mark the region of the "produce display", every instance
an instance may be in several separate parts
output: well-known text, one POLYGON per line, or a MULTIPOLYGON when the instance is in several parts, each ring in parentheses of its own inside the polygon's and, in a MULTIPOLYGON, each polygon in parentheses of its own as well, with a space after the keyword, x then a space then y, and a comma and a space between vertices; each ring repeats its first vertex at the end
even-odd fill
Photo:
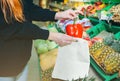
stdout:
POLYGON ((52 77, 51 77, 54 66, 56 61, 58 51, 57 47, 56 49, 54 49, 50 51, 40 55, 39 57, 40 61, 40 65, 42 73, 41 72, 42 76, 42 81, 55 81, 57 80, 52 80, 52 77))
MULTIPOLYGON (((38 54, 38 55, 43 54, 54 49, 55 48, 59 46, 53 41, 47 40, 38 39, 34 41, 34 45, 38 54)), ((50 24, 47 28, 49 31, 54 32, 58 32, 56 28, 55 29, 55 24, 51 23, 50 24)))
POLYGON ((116 40, 113 34, 109 34, 109 36, 107 36, 104 40, 105 45, 108 45, 109 46, 117 52, 119 52, 120 54, 120 40, 116 40))
POLYGON ((120 67, 120 41, 115 39, 113 34, 110 34, 110 35, 104 38, 103 42, 97 42, 90 47, 90 53, 92 57, 100 67, 104 70, 106 74, 112 74, 119 71, 120 67))
POLYGON ((108 55, 105 59, 102 64, 102 68, 104 69, 107 74, 112 74, 119 71, 120 69, 120 54, 118 53, 113 52, 115 53, 108 55))
POLYGON ((42 81, 54 81, 56 80, 52 80, 51 76, 52 74, 53 68, 48 69, 50 70, 42 71, 42 81))
POLYGON ((114 34, 110 33, 109 36, 107 36, 104 40, 104 44, 110 46, 111 46, 114 41, 114 34))
POLYGON ((39 39, 34 41, 35 43, 35 47, 38 54, 39 55, 49 51, 57 47, 58 46, 54 41, 44 40, 39 39))
POLYGON ((106 7, 106 4, 102 2, 98 1, 99 2, 96 2, 92 4, 85 4, 82 8, 78 6, 78 9, 81 8, 81 11, 87 15, 90 16, 95 14, 96 12, 97 14, 97 11, 101 10, 106 7))
MULTIPOLYGON (((119 72, 120 68, 120 40, 115 39, 115 37, 113 33, 111 33, 107 36, 104 38, 97 37, 91 38, 87 35, 86 30, 90 30, 89 29, 94 27, 99 24, 101 23, 99 22, 95 22, 95 26, 91 25, 92 21, 90 21, 89 17, 93 17, 93 19, 99 19, 98 21, 101 19, 98 17, 102 17, 102 19, 107 21, 107 23, 110 28, 109 17, 111 17, 110 19, 115 22, 120 23, 120 4, 116 4, 109 9, 101 10, 103 9, 109 5, 99 1, 98 1, 94 3, 82 3, 82 5, 79 5, 75 8, 78 9, 79 9, 84 13, 82 17, 85 17, 80 20, 80 19, 75 22, 73 21, 75 20, 61 20, 56 23, 52 24, 49 25, 48 29, 53 32, 58 32, 58 31, 74 37, 82 38, 88 41, 88 43, 90 50, 91 58, 95 61, 97 65, 99 65, 101 69, 105 72, 106 75, 111 75, 115 73, 119 72), (112 13, 112 16, 108 16, 111 15, 112 13), (57 29, 55 28, 56 26, 57 28, 57 29), (100 15, 99 13, 100 11, 100 15), (87 22, 87 26, 86 24, 87 22), (99 18, 96 18, 97 17, 99 18)), ((51 77, 52 73, 56 58, 57 54, 57 50, 55 48, 59 46, 53 41, 45 40, 35 40, 35 47, 39 56, 40 56, 40 63, 42 71, 42 81, 61 81, 63 80, 59 80, 53 79, 51 77), (55 53, 52 53, 53 52, 55 53)), ((91 36, 93 33, 97 33, 96 35, 100 33, 102 28, 101 25, 97 26, 99 27, 98 32, 91 32, 91 36)), ((61 10, 65 9, 63 8, 63 6, 61 10)), ((90 81, 89 79, 88 81, 90 81)), ((95 81, 94 79, 93 81, 95 81)))
POLYGON ((113 6, 110 10, 110 12, 113 14, 112 19, 114 22, 119 22, 120 24, 120 4, 119 4, 115 6, 113 6))

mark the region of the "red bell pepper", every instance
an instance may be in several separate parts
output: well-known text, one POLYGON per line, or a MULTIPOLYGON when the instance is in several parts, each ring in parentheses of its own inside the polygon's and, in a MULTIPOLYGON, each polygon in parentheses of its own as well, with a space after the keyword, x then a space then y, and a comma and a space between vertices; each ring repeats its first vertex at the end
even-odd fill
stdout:
POLYGON ((74 37, 81 38, 82 38, 83 33, 83 29, 81 24, 68 24, 66 27, 66 34, 74 37))

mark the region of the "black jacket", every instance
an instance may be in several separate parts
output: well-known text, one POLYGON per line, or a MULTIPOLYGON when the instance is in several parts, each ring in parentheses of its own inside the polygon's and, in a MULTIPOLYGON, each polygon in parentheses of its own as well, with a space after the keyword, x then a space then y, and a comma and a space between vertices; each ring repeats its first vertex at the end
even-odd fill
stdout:
POLYGON ((43 9, 33 4, 33 0, 21 0, 23 1, 24 13, 26 20, 25 22, 21 23, 14 21, 10 24, 8 24, 5 22, 1 8, 0 9, 0 76, 15 76, 19 74, 23 69, 24 67, 27 63, 30 58, 31 54, 32 40, 37 39, 47 39, 49 35, 49 31, 40 29, 39 27, 31 23, 33 21, 31 20, 42 21, 54 21, 54 17, 56 13, 56 12, 48 10, 49 9, 43 9))

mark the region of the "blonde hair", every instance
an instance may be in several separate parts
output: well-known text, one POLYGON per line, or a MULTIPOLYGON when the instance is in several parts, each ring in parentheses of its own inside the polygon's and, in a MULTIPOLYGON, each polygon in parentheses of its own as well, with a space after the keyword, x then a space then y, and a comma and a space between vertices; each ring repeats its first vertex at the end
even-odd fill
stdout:
POLYGON ((23 22, 25 19, 24 20, 23 9, 22 4, 20 0, 0 0, 2 10, 4 17, 4 18, 7 23, 11 23, 13 20, 14 19, 19 22, 23 22))

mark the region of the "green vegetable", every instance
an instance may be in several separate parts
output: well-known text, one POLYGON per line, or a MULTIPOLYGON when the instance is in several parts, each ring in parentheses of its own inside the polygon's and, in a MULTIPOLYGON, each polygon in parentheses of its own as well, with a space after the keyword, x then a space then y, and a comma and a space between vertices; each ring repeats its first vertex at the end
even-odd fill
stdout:
POLYGON ((40 54, 47 52, 48 52, 48 49, 47 44, 44 43, 44 44, 39 43, 37 49, 37 53, 40 54))
POLYGON ((34 45, 36 49, 37 48, 39 44, 45 44, 45 40, 38 39, 34 41, 34 45))
POLYGON ((51 50, 57 47, 58 46, 54 41, 44 40, 39 39, 34 41, 34 45, 36 49, 38 54, 44 53, 49 51, 50 50, 51 50))
POLYGON ((57 47, 57 44, 53 41, 46 40, 46 43, 48 47, 48 50, 51 50, 57 47))

